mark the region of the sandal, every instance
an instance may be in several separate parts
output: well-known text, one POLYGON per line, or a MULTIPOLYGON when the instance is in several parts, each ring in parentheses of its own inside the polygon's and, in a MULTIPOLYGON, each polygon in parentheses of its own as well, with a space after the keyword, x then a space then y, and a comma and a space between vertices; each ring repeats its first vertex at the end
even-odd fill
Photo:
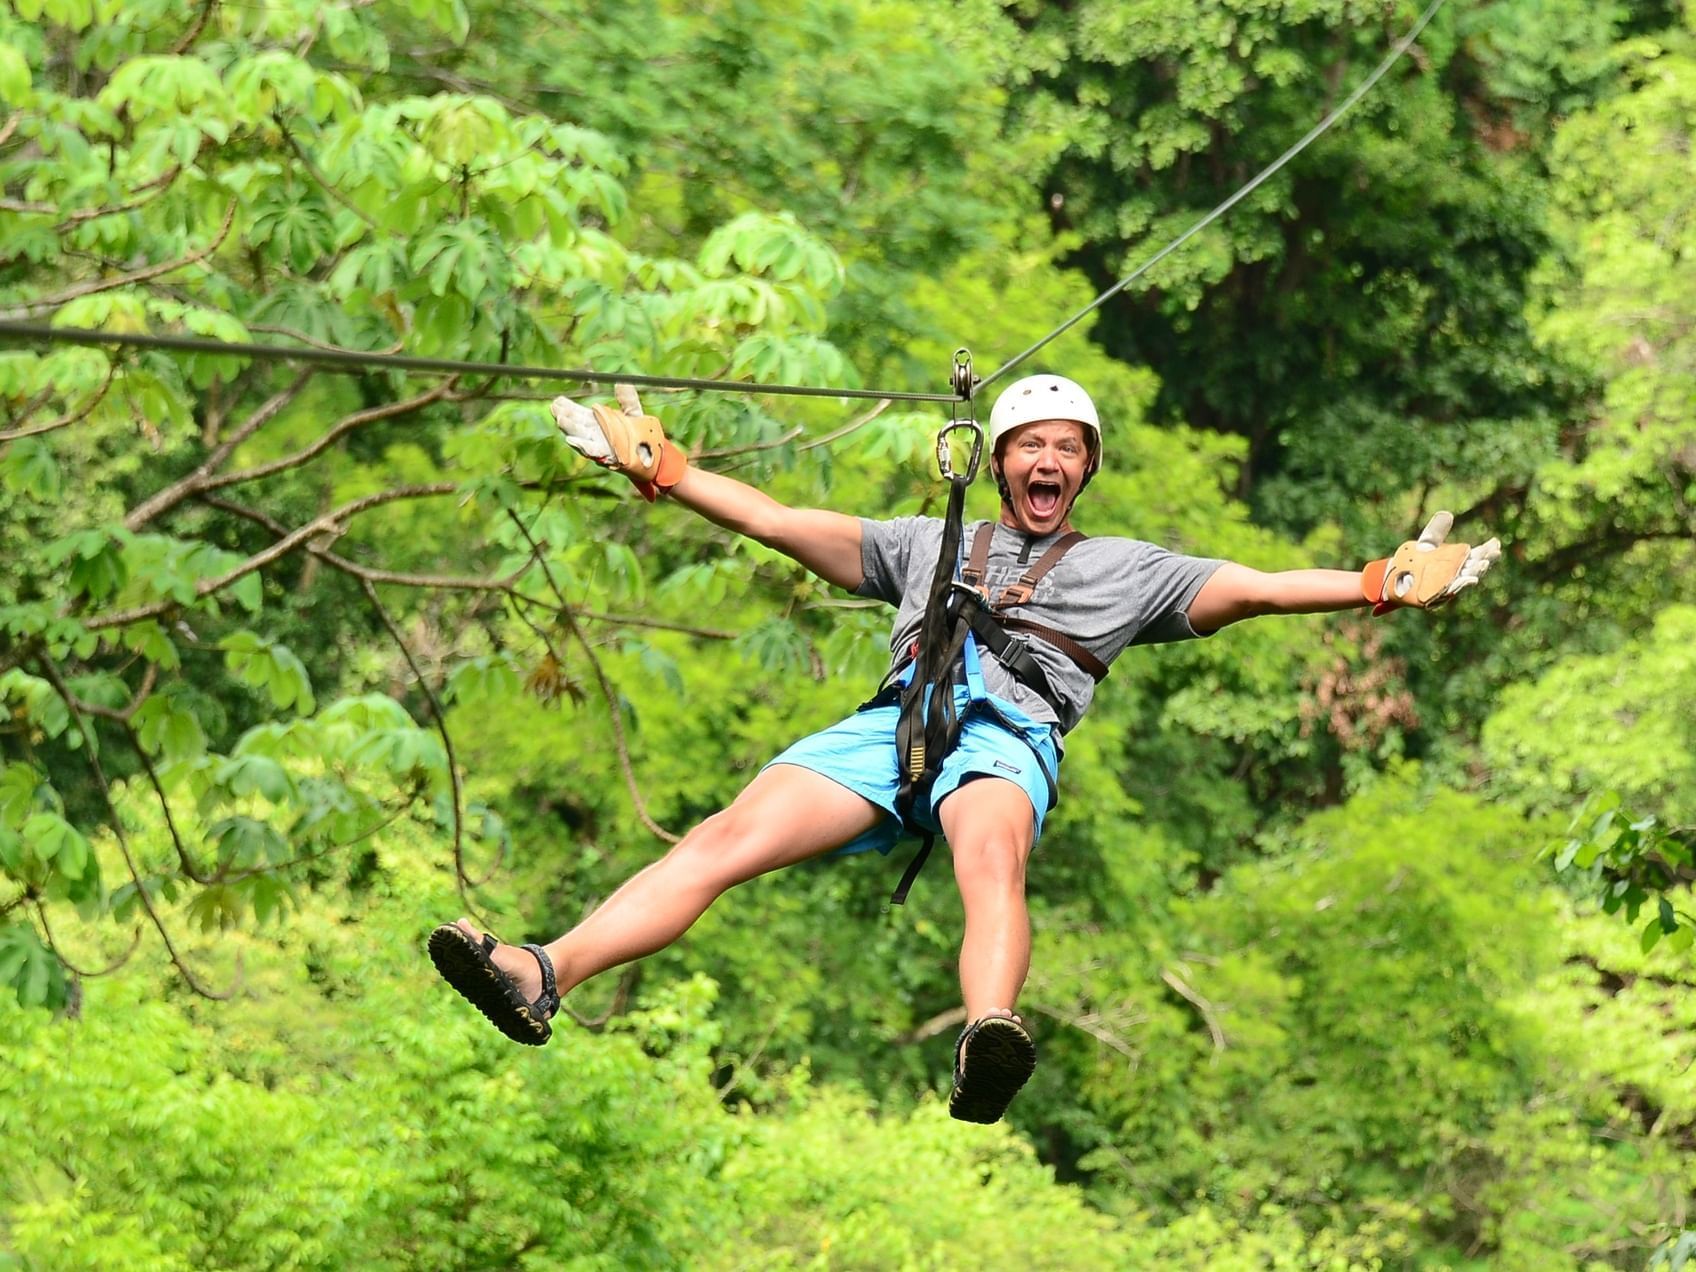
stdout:
POLYGON ((490 933, 478 940, 454 924, 445 924, 432 931, 427 945, 430 956, 443 979, 511 1040, 527 1045, 542 1046, 552 1035, 550 1019, 560 1005, 552 962, 542 946, 527 943, 521 947, 536 958, 542 974, 542 992, 534 1001, 526 1000, 512 979, 494 964, 491 955, 500 942, 490 933))
POLYGON ((1009 1016, 985 1016, 962 1032, 957 1043, 953 1085, 949 1103, 950 1115, 957 1120, 985 1124, 995 1123, 1002 1117, 1010 1103, 1034 1071, 1037 1058, 1033 1040, 1020 1022, 1009 1016))

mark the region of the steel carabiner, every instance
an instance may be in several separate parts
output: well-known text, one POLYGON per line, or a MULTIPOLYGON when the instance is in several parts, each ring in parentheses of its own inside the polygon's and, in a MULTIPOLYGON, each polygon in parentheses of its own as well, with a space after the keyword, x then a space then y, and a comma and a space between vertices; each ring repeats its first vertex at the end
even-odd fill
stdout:
POLYGON ((984 431, 976 419, 955 419, 939 430, 936 441, 936 451, 939 469, 942 477, 949 482, 962 481, 968 484, 977 478, 984 441, 984 431), (969 430, 972 436, 970 455, 964 474, 957 472, 953 465, 949 438, 951 433, 962 429, 969 430))

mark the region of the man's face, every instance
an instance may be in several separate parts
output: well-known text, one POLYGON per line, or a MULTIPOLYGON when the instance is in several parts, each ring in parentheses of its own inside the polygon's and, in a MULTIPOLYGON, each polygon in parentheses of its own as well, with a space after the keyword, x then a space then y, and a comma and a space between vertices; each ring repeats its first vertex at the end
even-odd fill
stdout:
POLYGON ((1010 499, 1003 502, 1001 523, 1039 537, 1065 527, 1072 502, 1083 484, 1090 463, 1086 427, 1073 420, 1036 421, 1016 428, 1003 439, 995 464, 1010 491, 1010 499))

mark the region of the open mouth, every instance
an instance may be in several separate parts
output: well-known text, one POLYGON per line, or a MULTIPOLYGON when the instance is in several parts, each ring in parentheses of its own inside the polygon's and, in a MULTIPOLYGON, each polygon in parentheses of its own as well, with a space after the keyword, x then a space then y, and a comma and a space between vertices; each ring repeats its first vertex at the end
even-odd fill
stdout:
POLYGON ((1059 484, 1043 481, 1031 482, 1027 489, 1027 496, 1033 515, 1040 519, 1045 519, 1053 515, 1059 507, 1062 495, 1062 490, 1059 484))

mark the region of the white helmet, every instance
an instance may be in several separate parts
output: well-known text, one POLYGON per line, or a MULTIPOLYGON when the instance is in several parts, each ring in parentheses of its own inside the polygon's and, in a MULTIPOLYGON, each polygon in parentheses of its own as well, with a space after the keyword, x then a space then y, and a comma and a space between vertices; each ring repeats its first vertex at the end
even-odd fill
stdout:
POLYGON ((1055 420, 1075 421, 1085 426, 1093 435, 1094 446, 1086 479, 1099 469, 1101 461, 1101 428, 1094 403, 1080 385, 1069 379, 1055 375, 1041 374, 1023 378, 1008 386, 995 401, 990 418, 989 441, 992 456, 1001 438, 1014 429, 1032 422, 1055 420))

